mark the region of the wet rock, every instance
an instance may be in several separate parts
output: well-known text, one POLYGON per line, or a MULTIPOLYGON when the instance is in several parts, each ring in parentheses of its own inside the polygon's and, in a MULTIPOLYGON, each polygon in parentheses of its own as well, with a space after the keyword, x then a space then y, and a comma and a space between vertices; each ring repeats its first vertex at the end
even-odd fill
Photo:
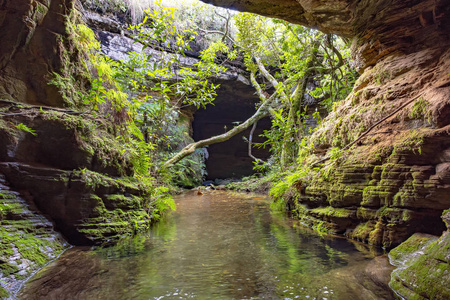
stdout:
POLYGON ((21 287, 27 278, 46 263, 51 260, 57 257, 63 250, 69 246, 60 234, 55 231, 54 226, 51 222, 40 214, 33 206, 28 204, 20 194, 11 190, 2 174, 0 177, 0 285, 0 297, 13 296, 21 287))
MULTIPOLYGON (((450 289, 448 285, 450 281, 450 236, 448 230, 440 237, 421 234, 415 234, 403 243, 392 250, 389 255, 392 264, 398 267, 392 274, 390 284, 391 288, 400 296, 407 299, 446 299, 450 298, 450 289)), ((446 219, 450 215, 447 211, 442 218, 446 219)))

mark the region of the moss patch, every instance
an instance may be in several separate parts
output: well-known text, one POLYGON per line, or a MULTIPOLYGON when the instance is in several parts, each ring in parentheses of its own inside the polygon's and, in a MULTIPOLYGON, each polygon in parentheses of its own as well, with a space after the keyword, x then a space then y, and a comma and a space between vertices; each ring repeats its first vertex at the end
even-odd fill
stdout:
MULTIPOLYGON (((65 242, 58 237, 49 225, 48 221, 30 211, 23 200, 14 193, 5 189, 3 185, 0 185, 0 270, 3 276, 2 281, 8 286, 13 286, 16 281, 24 280, 27 277, 35 270, 42 266, 63 251, 66 246, 65 242)), ((0 288, 0 297, 7 297, 8 291, 4 288, 0 288)))
POLYGON ((9 293, 2 287, 0 285, 0 298, 4 298, 8 297, 9 293))
POLYGON ((435 236, 417 233, 413 235, 404 242, 395 248, 390 251, 389 256, 391 263, 396 266, 400 266, 404 264, 407 260, 412 259, 412 256, 416 254, 431 243, 437 239, 435 236))
POLYGON ((450 235, 447 231, 438 240, 432 237, 415 234, 404 243, 391 251, 390 256, 391 261, 401 267, 393 272, 390 285, 400 296, 410 299, 450 299, 450 289, 448 285, 450 281, 450 235))

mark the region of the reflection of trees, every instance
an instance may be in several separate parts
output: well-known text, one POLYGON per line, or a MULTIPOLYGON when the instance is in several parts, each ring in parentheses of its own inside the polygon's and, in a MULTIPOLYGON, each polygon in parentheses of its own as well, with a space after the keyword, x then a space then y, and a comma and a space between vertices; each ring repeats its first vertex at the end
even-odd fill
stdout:
POLYGON ((202 196, 183 197, 178 206, 178 211, 162 220, 149 233, 124 240, 113 247, 91 251, 71 250, 37 279, 30 283, 24 298, 35 293, 41 298, 70 299, 81 298, 88 299, 151 299, 165 295, 210 299, 243 298, 258 297, 264 299, 273 299, 282 296, 290 298, 294 295, 322 298, 334 294, 358 296, 357 292, 361 287, 357 282, 349 279, 344 282, 341 278, 354 278, 354 270, 365 268, 365 257, 354 249, 352 244, 341 238, 322 238, 311 232, 291 227, 282 216, 269 213, 268 203, 219 192, 209 192, 202 196))
POLYGON ((337 249, 334 240, 325 240, 317 235, 309 234, 300 234, 286 223, 281 217, 273 214, 270 221, 260 220, 256 220, 255 224, 265 236, 260 242, 261 255, 264 265, 268 266, 269 272, 273 272, 277 277, 277 294, 286 296, 293 295, 325 296, 329 291, 323 287, 328 285, 329 281, 324 275, 332 269, 341 267, 348 264, 349 255, 337 249))

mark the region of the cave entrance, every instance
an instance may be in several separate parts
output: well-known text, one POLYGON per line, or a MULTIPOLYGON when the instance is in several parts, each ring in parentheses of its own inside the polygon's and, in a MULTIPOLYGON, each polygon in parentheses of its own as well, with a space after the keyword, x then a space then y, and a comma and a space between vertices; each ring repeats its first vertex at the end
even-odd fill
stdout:
MULTIPOLYGON (((238 81, 224 80, 217 82, 221 84, 217 92, 217 96, 213 105, 208 106, 195 112, 193 124, 193 139, 197 141, 221 134, 247 119, 255 113, 255 104, 259 102, 259 98, 255 94, 255 90, 250 86, 238 81)), ((252 160, 248 154, 248 144, 244 138, 248 139, 251 128, 250 128, 225 142, 211 145, 207 148, 208 156, 206 163, 207 175, 206 179, 209 180, 231 178, 239 178, 244 176, 248 176, 254 173, 252 160)), ((271 125, 270 118, 267 117, 259 121, 256 129, 253 135, 253 143, 264 142, 263 138, 259 136, 265 130, 269 129, 271 125)), ((265 160, 269 157, 269 150, 253 146, 252 153, 255 157, 265 160)))

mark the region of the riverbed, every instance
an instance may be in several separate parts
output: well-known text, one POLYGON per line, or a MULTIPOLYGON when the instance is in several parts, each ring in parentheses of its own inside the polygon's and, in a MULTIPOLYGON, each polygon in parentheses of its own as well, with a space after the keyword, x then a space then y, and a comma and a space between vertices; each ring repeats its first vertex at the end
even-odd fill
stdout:
POLYGON ((147 233, 123 240, 116 246, 96 249, 77 247, 70 249, 57 260, 40 271, 27 283, 19 295, 20 299, 266 299, 392 299, 393 295, 387 284, 392 269, 385 255, 377 249, 337 236, 321 236, 279 213, 270 210, 270 201, 264 196, 221 191, 206 191, 199 196, 195 190, 176 196, 177 210, 168 214, 147 233))

